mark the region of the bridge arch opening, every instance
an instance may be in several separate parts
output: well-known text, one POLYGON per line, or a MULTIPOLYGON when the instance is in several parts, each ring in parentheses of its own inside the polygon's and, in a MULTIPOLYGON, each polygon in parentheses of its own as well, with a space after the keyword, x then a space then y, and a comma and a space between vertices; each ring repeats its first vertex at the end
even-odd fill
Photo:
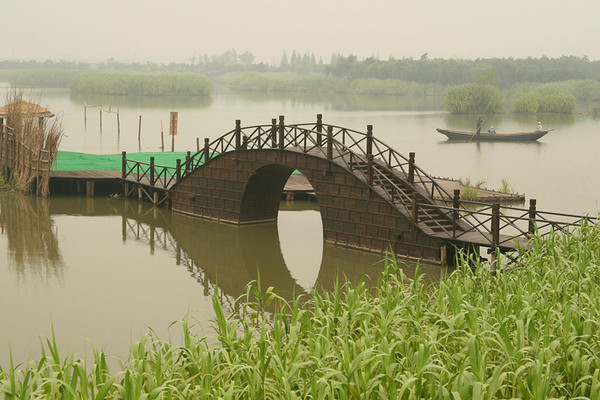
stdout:
POLYGON ((239 219, 240 223, 274 221, 277 219, 280 203, 285 186, 295 169, 289 166, 277 164, 269 164, 261 167, 256 170, 249 179, 245 186, 240 207, 240 214, 239 219))
POLYGON ((294 168, 284 165, 270 164, 261 167, 255 171, 246 184, 241 204, 240 217, 240 222, 261 222, 276 221, 281 252, 287 269, 298 284, 306 290, 312 288, 316 283, 322 263, 324 240, 322 219, 320 210, 317 202, 302 200, 286 200, 284 190, 288 182, 292 185, 298 185, 299 181, 306 190, 312 188, 309 181, 301 174, 294 174, 294 168))

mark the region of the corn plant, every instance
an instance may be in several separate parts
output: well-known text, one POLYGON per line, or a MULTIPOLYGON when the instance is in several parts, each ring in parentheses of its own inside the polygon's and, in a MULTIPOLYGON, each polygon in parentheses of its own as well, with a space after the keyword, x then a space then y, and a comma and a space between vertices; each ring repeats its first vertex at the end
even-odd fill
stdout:
POLYGON ((178 323, 183 331, 182 344, 160 339, 152 331, 133 344, 128 359, 119 363, 118 371, 109 371, 104 351, 94 350, 92 361, 88 364, 71 355, 61 357, 53 336, 44 342, 41 360, 20 364, 10 363, 5 370, 0 367, 0 393, 7 399, 180 399, 399 399, 432 398, 446 399, 549 398, 590 399, 600 398, 600 227, 584 224, 571 233, 552 233, 543 238, 533 237, 530 250, 520 249, 518 269, 499 258, 496 275, 489 274, 489 262, 458 255, 458 268, 443 281, 433 284, 417 271, 412 279, 408 278, 395 260, 390 259, 376 284, 338 282, 330 292, 316 289, 304 297, 297 296, 287 300, 278 295, 275 288, 261 288, 260 279, 250 285, 232 312, 224 311, 217 292, 213 298, 215 335, 201 337, 195 336, 191 316, 178 323))

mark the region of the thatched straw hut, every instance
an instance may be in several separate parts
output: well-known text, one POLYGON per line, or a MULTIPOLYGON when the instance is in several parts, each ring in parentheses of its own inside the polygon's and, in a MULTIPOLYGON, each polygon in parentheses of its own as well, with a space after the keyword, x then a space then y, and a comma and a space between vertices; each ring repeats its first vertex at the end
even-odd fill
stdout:
POLYGON ((14 110, 18 110, 18 113, 24 118, 40 118, 40 123, 42 118, 46 118, 53 117, 55 114, 50 111, 46 108, 39 105, 22 100, 18 100, 0 108, 0 120, 2 121, 10 115, 14 110))
POLYGON ((0 170, 5 179, 9 179, 19 184, 27 191, 33 191, 46 197, 49 192, 49 181, 50 169, 58 150, 58 146, 63 135, 62 125, 59 117, 49 120, 56 115, 46 108, 22 99, 22 92, 15 88, 12 93, 7 96, 7 104, 0 108, 0 170))

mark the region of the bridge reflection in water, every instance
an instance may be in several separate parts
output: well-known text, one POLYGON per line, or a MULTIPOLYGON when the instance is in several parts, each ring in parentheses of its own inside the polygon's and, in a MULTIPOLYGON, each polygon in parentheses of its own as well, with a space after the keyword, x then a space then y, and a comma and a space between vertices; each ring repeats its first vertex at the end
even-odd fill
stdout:
MULTIPOLYGON (((380 255, 324 243, 320 226, 308 226, 294 222, 285 224, 269 223, 241 226, 217 222, 171 212, 146 203, 119 198, 111 199, 74 197, 65 198, 55 197, 50 200, 27 196, 2 196, 0 200, 0 223, 3 234, 7 236, 9 267, 20 281, 34 275, 44 281, 49 279, 61 281, 68 275, 69 266, 64 264, 59 241, 52 215, 71 215, 93 217, 121 216, 121 236, 124 243, 131 241, 146 243, 150 253, 163 252, 171 254, 175 264, 186 268, 191 276, 201 285, 205 296, 215 294, 217 287, 226 305, 245 293, 247 284, 257 279, 259 270, 263 289, 272 286, 288 299, 292 293, 305 293, 312 287, 330 291, 338 275, 343 282, 344 276, 354 283, 362 279, 375 283, 385 265, 380 255), (308 246, 297 242, 296 238, 313 235, 308 246), (300 225, 304 225, 304 231, 289 233, 300 225), (280 235, 279 228, 286 234, 280 235)), ((307 219, 305 212, 318 213, 316 203, 295 201, 281 204, 281 221, 303 209, 300 218, 307 219)), ((432 280, 442 279, 447 269, 421 262, 421 270, 432 280)), ((414 263, 401 265, 408 276, 413 276, 415 267, 414 263)), ((116 259, 114 264, 130 262, 116 259)), ((94 246, 102 246, 101 238, 94 246)), ((321 217, 313 214, 315 220, 321 217)))
MULTIPOLYGON (((125 201, 122 211, 122 235, 124 241, 133 240, 147 243, 152 253, 158 250, 172 253, 177 264, 185 267, 204 289, 204 295, 212 295, 218 286, 220 292, 228 297, 230 301, 245 293, 247 284, 260 276, 262 288, 273 286, 285 297, 289 298, 294 293, 305 293, 309 288, 299 282, 313 281, 316 288, 330 291, 338 275, 341 282, 346 278, 354 283, 363 278, 375 283, 384 267, 384 261, 379 255, 323 243, 321 262, 316 277, 299 276, 304 273, 289 264, 302 265, 300 260, 286 260, 282 251, 282 245, 277 223, 269 223, 241 226, 207 220, 154 208, 147 208, 146 203, 139 203, 139 207, 131 207, 131 202, 125 201)), ((442 279, 446 270, 438 265, 421 263, 421 271, 434 280, 442 279)), ((414 276, 416 263, 402 265, 407 276, 414 276)), ((308 264, 307 269, 314 271, 308 264)))

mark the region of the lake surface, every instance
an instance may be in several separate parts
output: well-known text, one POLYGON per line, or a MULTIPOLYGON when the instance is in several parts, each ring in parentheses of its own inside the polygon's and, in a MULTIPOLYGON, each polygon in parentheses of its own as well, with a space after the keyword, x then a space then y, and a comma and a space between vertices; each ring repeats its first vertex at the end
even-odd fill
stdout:
MULTIPOLYGON (((62 351, 89 352, 90 340, 113 354, 125 357, 130 343, 151 327, 162 337, 169 336, 169 324, 189 314, 196 320, 197 332, 210 334, 211 296, 218 289, 226 308, 244 291, 247 283, 257 278, 258 267, 263 287, 273 286, 285 294, 306 291, 315 286, 329 288, 339 272, 356 281, 366 274, 375 280, 383 266, 380 256, 324 244, 317 202, 282 202, 277 224, 238 227, 185 216, 123 198, 52 197, 48 200, 29 197, 4 195, 0 201, 0 341, 0 365, 6 365, 10 347, 16 360, 37 356, 40 335, 49 336, 53 326, 62 351)), ((538 210, 597 214, 599 210, 600 176, 597 172, 600 143, 600 120, 585 115, 541 117, 545 128, 555 129, 537 143, 450 143, 433 128, 442 127, 470 130, 476 124, 474 116, 456 117, 444 112, 440 99, 409 99, 336 96, 308 96, 216 93, 209 99, 158 99, 115 97, 72 97, 67 90, 46 89, 35 100, 56 113, 61 112, 66 134, 60 149, 100 154, 159 150, 162 120, 165 132, 165 147, 170 148, 167 125, 170 111, 179 111, 179 125, 175 151, 196 150, 196 137, 214 139, 234 128, 236 119, 242 119, 242 126, 268 123, 282 114, 288 123, 312 122, 320 112, 325 122, 363 131, 372 123, 375 136, 405 155, 415 151, 417 164, 431 175, 485 181, 485 186, 497 190, 505 178, 517 192, 538 200, 538 210), (121 132, 118 136, 115 114, 104 113, 101 132, 97 104, 120 111, 121 132), (137 143, 140 114, 142 118, 142 143, 137 143), (84 125, 84 102, 88 104, 87 121, 84 125)), ((507 115, 484 116, 484 125, 493 125, 501 132, 534 130, 538 116, 517 117, 507 115)), ((437 280, 445 273, 438 266, 424 266, 425 273, 437 280)), ((407 274, 412 274, 414 266, 406 266, 407 274)), ((172 328, 171 334, 176 340, 178 329, 172 328)))

